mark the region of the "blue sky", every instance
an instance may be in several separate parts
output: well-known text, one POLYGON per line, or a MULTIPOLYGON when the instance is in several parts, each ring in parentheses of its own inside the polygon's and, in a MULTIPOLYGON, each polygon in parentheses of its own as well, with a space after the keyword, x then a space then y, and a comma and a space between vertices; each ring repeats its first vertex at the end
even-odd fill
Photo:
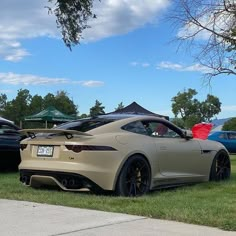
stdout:
POLYGON ((5 93, 10 100, 16 97, 18 89, 28 89, 32 96, 36 94, 44 96, 48 93, 55 93, 63 89, 78 107, 80 114, 89 112, 90 107, 94 105, 96 99, 103 103, 106 112, 112 112, 121 101, 125 106, 135 101, 150 111, 173 117, 171 110, 171 98, 189 88, 196 89, 199 94, 195 97, 201 101, 205 100, 208 93, 218 97, 222 103, 222 111, 216 118, 223 118, 235 116, 236 110, 236 103, 233 96, 236 85, 236 76, 218 76, 211 81, 211 86, 207 86, 203 77, 204 68, 197 64, 184 48, 177 50, 178 44, 172 41, 178 31, 173 29, 165 17, 170 13, 173 1, 169 0, 109 0, 95 1, 94 11, 98 18, 90 22, 91 28, 85 31, 81 44, 75 47, 70 51, 64 44, 57 29, 54 16, 48 14, 45 8, 47 0, 36 1, 28 0, 1 0, 0 17, 0 93, 5 93))

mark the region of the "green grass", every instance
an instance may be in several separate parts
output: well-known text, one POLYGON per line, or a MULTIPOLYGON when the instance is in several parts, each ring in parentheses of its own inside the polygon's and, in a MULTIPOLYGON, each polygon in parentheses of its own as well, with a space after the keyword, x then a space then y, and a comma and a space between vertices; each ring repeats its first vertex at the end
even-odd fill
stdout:
POLYGON ((144 197, 136 198, 129 198, 110 196, 99 196, 84 192, 76 193, 65 192, 57 190, 39 189, 35 189, 25 186, 20 183, 18 173, 0 173, 0 198, 7 199, 21 200, 58 205, 91 209, 106 211, 117 212, 163 219, 173 220, 183 222, 216 227, 226 230, 231 230, 236 231, 236 156, 231 156, 232 170, 231 180, 224 182, 214 182, 199 184, 192 186, 177 188, 173 190, 157 191, 150 193, 144 197))

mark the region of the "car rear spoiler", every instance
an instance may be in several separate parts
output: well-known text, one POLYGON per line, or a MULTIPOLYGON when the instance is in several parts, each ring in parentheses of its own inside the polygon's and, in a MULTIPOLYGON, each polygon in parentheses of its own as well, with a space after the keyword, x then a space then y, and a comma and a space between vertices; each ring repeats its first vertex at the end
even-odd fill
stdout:
POLYGON ((56 129, 23 129, 18 131, 24 135, 26 135, 32 139, 36 137, 36 134, 40 133, 57 134, 61 134, 65 135, 67 139, 69 139, 73 138, 73 135, 86 136, 91 136, 93 135, 83 132, 74 130, 56 129))

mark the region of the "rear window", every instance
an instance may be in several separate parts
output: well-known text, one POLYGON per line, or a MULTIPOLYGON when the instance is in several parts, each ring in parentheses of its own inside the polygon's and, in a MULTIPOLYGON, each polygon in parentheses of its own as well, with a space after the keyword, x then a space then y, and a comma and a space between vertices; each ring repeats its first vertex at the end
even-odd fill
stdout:
POLYGON ((97 119, 93 119, 91 120, 84 120, 72 122, 70 122, 60 125, 54 128, 58 129, 75 130, 83 132, 87 132, 88 131, 99 127, 112 122, 115 120, 100 119, 102 120, 97 119))

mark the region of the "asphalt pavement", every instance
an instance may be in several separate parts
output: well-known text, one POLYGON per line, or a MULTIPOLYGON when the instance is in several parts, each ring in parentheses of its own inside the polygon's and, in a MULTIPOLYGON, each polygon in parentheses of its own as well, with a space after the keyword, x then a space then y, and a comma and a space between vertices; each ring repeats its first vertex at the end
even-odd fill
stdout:
POLYGON ((171 221, 153 219, 145 217, 123 214, 98 211, 51 205, 22 201, 17 201, 0 199, 0 236, 57 236, 61 235, 70 236, 84 235, 89 236, 99 235, 106 236, 111 235, 134 236, 149 235, 172 236, 188 236, 192 235, 201 236, 231 236, 236 235, 236 232, 231 232, 225 231, 215 228, 188 224, 171 221))

